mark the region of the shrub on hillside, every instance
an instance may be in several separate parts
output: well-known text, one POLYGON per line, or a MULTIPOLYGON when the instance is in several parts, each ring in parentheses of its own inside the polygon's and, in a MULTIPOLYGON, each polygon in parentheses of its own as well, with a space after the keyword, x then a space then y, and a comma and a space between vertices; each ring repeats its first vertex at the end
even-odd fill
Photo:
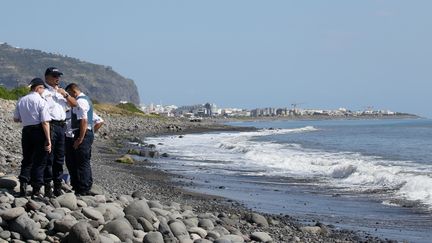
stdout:
POLYGON ((121 104, 117 104, 116 106, 122 109, 135 113, 145 113, 139 109, 132 103, 119 103, 121 104))
POLYGON ((25 95, 29 93, 29 88, 26 86, 22 86, 9 90, 2 86, 0 86, 0 98, 6 99, 9 100, 16 100, 25 95))

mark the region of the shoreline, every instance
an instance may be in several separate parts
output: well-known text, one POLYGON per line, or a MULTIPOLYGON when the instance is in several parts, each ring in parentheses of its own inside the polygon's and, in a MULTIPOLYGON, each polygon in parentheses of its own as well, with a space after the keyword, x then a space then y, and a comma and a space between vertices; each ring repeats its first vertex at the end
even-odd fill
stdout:
MULTIPOLYGON (((106 195, 96 195, 93 200, 97 199, 102 200, 101 205, 105 202, 116 202, 121 199, 138 200, 126 195, 144 195, 149 202, 160 202, 166 205, 183 205, 183 210, 192 210, 200 217, 214 217, 215 223, 219 222, 225 231, 229 230, 228 234, 233 234, 241 237, 243 241, 250 242, 253 233, 264 232, 272 237, 272 242, 356 242, 360 241, 369 242, 380 242, 387 241, 366 233, 362 234, 349 230, 334 229, 331 225, 325 225, 319 222, 314 222, 309 226, 301 224, 302 219, 297 219, 288 215, 260 214, 268 224, 268 227, 258 224, 249 218, 256 213, 238 202, 223 197, 194 192, 187 190, 174 180, 178 176, 163 170, 149 159, 131 165, 115 162, 115 160, 126 153, 128 149, 128 142, 140 142, 146 136, 159 136, 171 134, 177 135, 217 131, 248 131, 254 128, 243 128, 233 127, 214 122, 191 123, 187 120, 175 119, 158 119, 133 116, 122 116, 100 113, 106 123, 97 134, 93 145, 92 160, 92 166, 95 189, 106 195)), ((1 100, 0 130, 4 135, 1 139, 0 156, 1 160, 0 173, 8 175, 17 175, 20 166, 21 154, 20 142, 21 134, 20 125, 13 123, 10 115, 15 106, 15 102, 1 100)), ((58 231, 55 235, 61 239, 69 235, 58 231)), ((85 208, 87 204, 78 198, 81 206, 85 208)), ((49 203, 46 201, 36 201, 36 205, 49 203)), ((62 212, 67 216, 71 217, 67 210, 62 212)), ((14 198, 7 194, 3 194, 9 198, 14 198)), ((12 237, 22 237, 17 234, 12 237)), ((43 223, 43 227, 49 226, 43 223)), ((30 205, 26 207, 35 207, 30 205)))
MULTIPOLYGON (((152 197, 153 196, 152 200, 169 201, 174 197, 186 204, 192 204, 196 210, 204 212, 208 211, 212 209, 220 212, 239 213, 243 216, 253 211, 237 201, 223 197, 199 192, 195 192, 183 187, 193 183, 192 181, 179 183, 183 179, 189 180, 183 176, 177 175, 163 170, 155 163, 149 159, 149 161, 137 162, 140 166, 132 165, 124 165, 113 162, 115 156, 119 157, 127 152, 127 150, 133 146, 128 147, 127 142, 137 142, 136 132, 132 138, 124 134, 121 139, 125 147, 119 147, 118 151, 115 155, 111 154, 111 162, 106 162, 102 167, 110 167, 115 170, 120 169, 125 173, 134 175, 135 180, 139 180, 152 197), (152 194, 150 191, 155 190, 161 186, 165 188, 161 190, 156 194, 152 194)), ((306 226, 301 223, 307 221, 303 219, 294 218, 288 215, 263 213, 266 217, 276 220, 282 223, 284 227, 275 226, 269 231, 275 242, 285 242, 283 237, 288 237, 296 233, 303 235, 304 233, 299 228, 306 226), (290 230, 283 233, 285 226, 290 226, 290 230), (279 234, 281 239, 274 238, 279 234)), ((379 242, 386 241, 365 232, 360 233, 345 229, 333 229, 332 226, 325 226, 327 229, 332 231, 332 235, 322 235, 320 234, 307 236, 306 239, 312 236, 313 239, 328 242, 336 242, 341 241, 356 242, 361 240, 368 242, 379 242)), ((198 133, 233 131, 248 131, 257 129, 255 128, 244 128, 228 126, 212 122, 205 125, 202 124, 197 128, 190 127, 183 130, 174 132, 172 131, 159 132, 151 131, 142 133, 139 137, 162 136, 169 135, 178 136, 187 134, 198 133)), ((98 148, 99 154, 105 156, 103 152, 98 148)), ((112 141, 110 146, 115 146, 116 142, 112 141)), ((310 222, 315 224, 322 225, 318 222, 310 222)))

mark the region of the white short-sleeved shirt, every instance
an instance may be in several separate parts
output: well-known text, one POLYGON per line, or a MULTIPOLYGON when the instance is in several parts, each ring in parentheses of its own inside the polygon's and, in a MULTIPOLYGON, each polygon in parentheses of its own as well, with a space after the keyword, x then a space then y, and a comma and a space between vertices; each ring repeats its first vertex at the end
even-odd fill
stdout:
MULTIPOLYGON (((84 119, 88 119, 87 114, 90 109, 90 105, 87 100, 82 98, 78 98, 86 95, 84 93, 80 93, 76 98, 78 104, 77 106, 72 108, 73 113, 77 115, 77 119, 79 120, 84 119)), ((92 130, 92 128, 89 123, 88 129, 92 130)))
POLYGON ((47 101, 48 105, 48 109, 51 116, 53 120, 57 120, 61 121, 65 120, 66 116, 65 112, 68 108, 68 104, 66 98, 65 98, 52 87, 48 85, 46 86, 48 86, 42 94, 42 97, 47 101))
POLYGON ((27 95, 21 98, 17 103, 16 108, 14 112, 14 118, 20 120, 21 120, 23 126, 36 125, 42 122, 51 121, 51 115, 49 114, 47 102, 36 92, 32 92, 27 95))
MULTIPOLYGON (((73 129, 71 123, 71 112, 69 109, 66 113, 66 137, 68 137, 73 138, 74 136, 73 132, 78 129, 73 129)), ((104 120, 94 112, 93 113, 93 125, 103 122, 104 122, 104 120)))
POLYGON ((94 112, 93 113, 93 125, 98 124, 104 122, 104 120, 94 112))

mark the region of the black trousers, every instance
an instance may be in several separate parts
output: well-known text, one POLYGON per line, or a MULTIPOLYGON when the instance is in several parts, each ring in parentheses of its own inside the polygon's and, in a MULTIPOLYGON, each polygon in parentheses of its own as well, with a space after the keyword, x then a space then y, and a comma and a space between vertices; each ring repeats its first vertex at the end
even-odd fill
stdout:
POLYGON ((66 165, 68 169, 70 176, 71 184, 74 191, 78 193, 90 191, 93 183, 92 173, 91 166, 91 148, 93 143, 94 137, 93 131, 87 130, 84 138, 78 149, 74 149, 73 146, 74 141, 78 138, 79 134, 79 130, 74 132, 74 138, 66 138, 66 165))
POLYGON ((51 143, 52 151, 48 159, 44 174, 44 179, 45 183, 49 183, 54 180, 54 185, 61 185, 61 177, 63 174, 63 166, 65 158, 65 130, 66 128, 64 124, 50 123, 51 139, 51 143))
POLYGON ((22 138, 21 143, 22 145, 23 159, 21 163, 21 171, 19 177, 19 181, 22 183, 30 183, 34 187, 38 187, 44 184, 44 171, 47 161, 49 154, 44 148, 46 140, 43 130, 41 125, 36 125, 34 126, 27 126, 22 129, 22 138))

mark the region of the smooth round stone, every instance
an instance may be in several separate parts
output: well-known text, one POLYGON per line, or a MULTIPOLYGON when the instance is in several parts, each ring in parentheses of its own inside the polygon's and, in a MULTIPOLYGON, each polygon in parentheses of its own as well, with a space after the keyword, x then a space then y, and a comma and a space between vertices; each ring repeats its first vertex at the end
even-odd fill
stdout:
POLYGON ((194 243, 212 243, 212 241, 205 239, 198 239, 194 240, 194 243))
POLYGON ((77 203, 77 199, 75 195, 76 194, 70 193, 66 193, 62 195, 56 198, 56 199, 62 207, 65 207, 73 211, 77 209, 78 208, 77 203))
POLYGON ((136 218, 130 215, 126 215, 125 217, 129 222, 135 231, 136 230, 143 230, 143 228, 141 224, 140 224, 136 218))
POLYGON ((199 218, 187 218, 189 219, 184 219, 182 220, 185 225, 189 228, 194 227, 198 227, 199 220, 197 219, 199 218))
POLYGON ((134 238, 140 240, 138 241, 142 242, 145 235, 145 232, 141 230, 133 230, 133 234, 134 238))
POLYGON ((40 209, 42 205, 39 203, 31 199, 29 199, 27 204, 26 205, 27 209, 31 210, 36 211, 40 209))
POLYGON ((250 217, 250 221, 251 223, 255 223, 259 226, 263 227, 267 227, 269 226, 268 222, 265 217, 261 215, 256 213, 252 213, 250 217))
POLYGON ((48 212, 47 211, 46 216, 49 220, 57 220, 55 219, 59 220, 63 218, 64 216, 65 215, 59 212, 48 212))
POLYGON ((238 235, 225 235, 223 236, 222 236, 214 242, 216 242, 218 240, 227 240, 233 243, 243 243, 244 241, 243 237, 238 235))
POLYGON ((17 207, 15 208, 6 209, 1 211, 0 212, 0 216, 5 220, 11 220, 16 218, 25 213, 25 209, 22 207, 17 207))
POLYGON ((67 238, 67 242, 71 242, 90 243, 100 243, 101 241, 100 237, 99 236, 99 232, 86 222, 79 222, 74 225, 71 229, 67 238))
POLYGON ((268 233, 264 232, 255 232, 251 234, 251 239, 259 242, 271 242, 272 240, 272 239, 268 233))
POLYGON ((120 218, 110 222, 105 225, 103 229, 109 233, 116 235, 121 241, 125 241, 127 239, 133 239, 133 229, 129 222, 124 218, 120 218))
POLYGON ((4 239, 5 240, 6 240, 11 237, 11 232, 6 230, 4 230, 0 232, 0 238, 4 239))
POLYGON ((137 220, 142 226, 144 231, 146 232, 150 232, 155 230, 154 226, 149 221, 143 217, 138 218, 137 220))
POLYGON ((53 207, 58 208, 62 207, 61 206, 57 199, 55 198, 50 198, 50 203, 51 203, 53 207))
POLYGON ((142 200, 138 200, 133 202, 123 210, 126 215, 131 215, 135 217, 136 218, 143 217, 152 222, 156 217, 156 216, 154 213, 149 207, 146 201, 142 200))
POLYGON ((221 237, 220 233, 213 231, 208 231, 207 234, 206 238, 212 239, 214 240, 219 238, 220 237, 221 237))
POLYGON ((170 214, 170 212, 159 208, 151 208, 152 211, 158 216, 164 216, 164 217, 170 214))
POLYGON ((145 199, 145 193, 141 191, 136 191, 132 193, 132 197, 135 198, 137 198, 141 200, 145 199))
POLYGON ((194 211, 189 210, 185 210, 181 215, 183 216, 181 217, 188 218, 194 218, 198 217, 192 212, 194 211))
POLYGON ((69 232, 71 229, 77 222, 76 220, 72 220, 68 219, 70 220, 55 220, 54 223, 54 229, 57 231, 65 233, 69 232))
POLYGON ((112 214, 114 218, 114 219, 121 218, 125 216, 125 214, 122 207, 116 203, 107 203, 105 206, 107 211, 109 210, 112 214))
POLYGON ((4 196, 0 196, 0 203, 10 203, 10 200, 7 196, 3 195, 4 196))
POLYGON ((101 203, 106 203, 106 199, 105 195, 95 195, 94 197, 96 202, 101 203))
POLYGON ((79 199, 77 201, 77 206, 83 208, 84 207, 88 207, 88 206, 83 200, 79 199))
POLYGON ((113 239, 106 235, 102 234, 100 234, 101 243, 115 243, 115 241, 113 239))
POLYGON ((83 207, 82 212, 83 214, 90 219, 95 220, 100 224, 104 224, 105 222, 104 216, 98 211, 92 208, 88 207, 84 208, 83 207))
POLYGON ((176 211, 172 213, 168 215, 168 216, 170 220, 179 219, 183 219, 183 216, 178 212, 176 211))
POLYGON ((159 232, 148 232, 150 233, 146 234, 143 240, 143 243, 164 243, 164 240, 162 234, 159 232))
POLYGON ((26 239, 40 240, 44 240, 46 238, 46 234, 40 229, 40 225, 32 220, 33 219, 29 218, 27 214, 23 214, 17 218, 9 223, 11 231, 17 232, 21 235, 26 239))
POLYGON ((303 232, 313 234, 320 234, 322 231, 321 227, 317 226, 305 226, 300 228, 300 230, 303 232))
POLYGON ((5 176, 0 178, 0 188, 11 189, 11 190, 18 186, 18 181, 16 177, 12 176, 5 176))
POLYGON ((91 193, 94 195, 104 195, 104 189, 100 186, 96 184, 93 184, 91 189, 90 192, 91 193))
POLYGON ((18 197, 19 198, 15 198, 13 205, 14 203, 14 207, 22 207, 26 205, 28 201, 26 198, 18 197))
POLYGON ((185 225, 180 221, 176 221, 169 224, 171 231, 178 239, 190 239, 190 236, 187 230, 185 225))
POLYGON ((200 227, 206 230, 210 230, 214 229, 214 225, 212 221, 212 220, 206 218, 204 219, 200 219, 198 225, 200 227))
POLYGON ((214 241, 212 242, 214 243, 234 243, 230 240, 226 239, 218 239, 214 241))
POLYGON ((198 227, 192 227, 188 229, 188 232, 192 234, 193 233, 198 234, 201 238, 205 238, 207 235, 207 231, 202 228, 198 227))
POLYGON ((180 204, 176 202, 172 202, 168 205, 178 211, 182 210, 181 209, 181 204, 180 204))
POLYGON ((148 204, 150 208, 155 208, 162 209, 164 208, 162 204, 158 201, 152 200, 153 201, 149 201, 148 204))

